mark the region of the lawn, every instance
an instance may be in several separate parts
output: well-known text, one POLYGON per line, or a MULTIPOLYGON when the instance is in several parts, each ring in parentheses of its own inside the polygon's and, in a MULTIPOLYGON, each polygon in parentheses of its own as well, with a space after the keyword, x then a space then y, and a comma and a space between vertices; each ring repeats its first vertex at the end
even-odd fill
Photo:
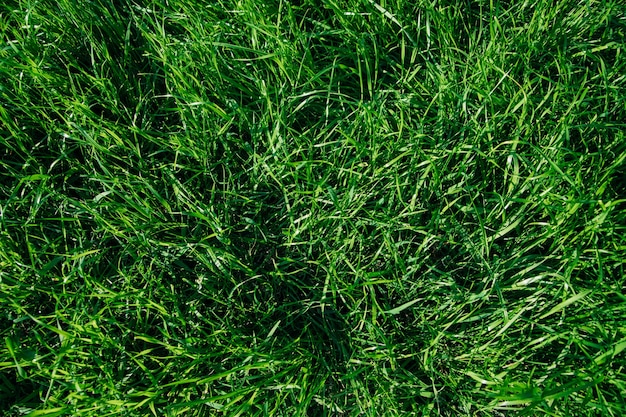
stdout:
POLYGON ((118 0, 5 0, 0 6, 0 414, 7 416, 624 416, 626 409, 626 7, 622 0, 118 0))

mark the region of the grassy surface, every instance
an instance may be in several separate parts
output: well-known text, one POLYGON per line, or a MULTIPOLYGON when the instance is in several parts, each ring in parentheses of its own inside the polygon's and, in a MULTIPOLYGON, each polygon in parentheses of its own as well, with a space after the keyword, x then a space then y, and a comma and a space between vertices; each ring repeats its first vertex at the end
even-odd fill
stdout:
POLYGON ((111 2, 104 0, 6 0, 0 8, 0 413, 9 416, 184 416, 205 415, 348 416, 469 415, 623 416, 626 409, 626 16, 622 1, 230 0, 164 0, 111 2))

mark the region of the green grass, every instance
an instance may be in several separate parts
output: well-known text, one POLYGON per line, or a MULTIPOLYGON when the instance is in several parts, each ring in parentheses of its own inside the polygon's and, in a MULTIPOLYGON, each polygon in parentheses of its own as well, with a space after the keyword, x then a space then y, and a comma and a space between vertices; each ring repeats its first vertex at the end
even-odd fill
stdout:
POLYGON ((0 7, 0 411, 5 416, 459 416, 623 416, 626 412, 626 8, 621 1, 233 0, 6 0, 0 7))

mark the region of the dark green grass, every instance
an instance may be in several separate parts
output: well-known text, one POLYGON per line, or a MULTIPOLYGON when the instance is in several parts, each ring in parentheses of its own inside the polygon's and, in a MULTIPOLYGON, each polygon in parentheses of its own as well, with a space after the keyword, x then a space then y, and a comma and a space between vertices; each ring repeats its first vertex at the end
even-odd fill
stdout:
POLYGON ((363 0, 201 1, 9 0, 0 7, 0 413, 8 416, 207 415, 345 416, 468 415, 620 416, 626 414, 626 9, 619 1, 446 1, 363 0))

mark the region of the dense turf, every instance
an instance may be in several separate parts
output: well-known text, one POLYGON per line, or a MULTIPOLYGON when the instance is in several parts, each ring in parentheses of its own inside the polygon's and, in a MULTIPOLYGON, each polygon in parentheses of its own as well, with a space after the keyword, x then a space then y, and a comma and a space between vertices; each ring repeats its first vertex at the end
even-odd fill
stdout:
POLYGON ((234 0, 163 0, 110 2, 106 0, 6 0, 0 7, 0 409, 6 416, 180 416, 209 415, 303 416, 508 415, 590 416, 626 414, 626 10, 621 1, 234 0))

